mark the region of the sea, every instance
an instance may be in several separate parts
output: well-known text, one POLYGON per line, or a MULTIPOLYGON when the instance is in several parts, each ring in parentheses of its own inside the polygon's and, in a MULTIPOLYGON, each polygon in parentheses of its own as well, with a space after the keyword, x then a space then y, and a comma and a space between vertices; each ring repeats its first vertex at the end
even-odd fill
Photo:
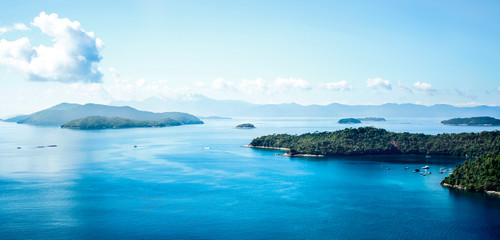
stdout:
POLYGON ((235 118, 231 119, 207 119, 203 125, 185 125, 176 127, 92 130, 75 130, 0 122, 0 239, 417 239, 500 239, 500 197, 443 188, 440 183, 464 158, 440 156, 373 156, 308 158, 303 156, 293 158, 277 155, 283 151, 244 148, 253 138, 274 133, 297 134, 339 130, 347 127, 374 126, 392 131, 430 134, 493 131, 500 127, 445 126, 438 123, 443 119, 424 118, 418 119, 389 119, 384 122, 370 122, 354 125, 340 125, 335 118, 235 118), (235 129, 236 125, 249 122, 255 125, 256 129, 235 129), (414 168, 433 173, 425 176, 413 172, 414 168), (447 169, 445 173, 440 174, 440 169, 447 169), (431 168, 422 170, 427 165, 431 168))

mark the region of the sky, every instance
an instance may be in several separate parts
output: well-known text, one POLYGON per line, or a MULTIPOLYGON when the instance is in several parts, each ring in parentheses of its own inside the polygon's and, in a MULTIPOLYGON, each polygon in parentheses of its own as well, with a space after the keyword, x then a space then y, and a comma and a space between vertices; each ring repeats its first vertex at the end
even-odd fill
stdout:
POLYGON ((276 103, 374 105, 386 103, 449 104, 457 106, 500 105, 500 1, 383 1, 139 1, 4 1, 0 1, 0 117, 33 112, 64 102, 106 104, 116 100, 139 101, 152 97, 167 99, 188 99, 199 94, 216 99, 242 100, 254 103, 276 103))

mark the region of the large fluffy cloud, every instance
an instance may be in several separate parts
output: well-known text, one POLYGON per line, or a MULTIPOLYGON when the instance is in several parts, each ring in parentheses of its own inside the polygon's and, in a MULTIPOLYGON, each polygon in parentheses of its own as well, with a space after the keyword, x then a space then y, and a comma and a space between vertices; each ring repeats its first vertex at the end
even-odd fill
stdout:
POLYGON ((388 90, 391 90, 392 88, 391 83, 387 80, 380 78, 371 78, 366 81, 366 85, 367 87, 376 89, 377 88, 384 88, 388 90))
MULTIPOLYGON (((39 16, 35 17, 32 26, 40 29, 41 32, 52 38, 53 46, 48 46, 42 45, 36 46, 32 46, 28 38, 22 38, 12 41, 8 41, 4 39, 0 39, 0 63, 15 68, 25 75, 29 80, 48 81, 73 82, 100 82, 102 75, 99 64, 101 57, 100 52, 103 46, 102 41, 94 36, 94 33, 85 31, 78 21, 72 21, 66 18, 59 18, 57 14, 48 14, 41 12, 39 16)), ((19 30, 23 29, 22 25, 15 26, 19 30)))

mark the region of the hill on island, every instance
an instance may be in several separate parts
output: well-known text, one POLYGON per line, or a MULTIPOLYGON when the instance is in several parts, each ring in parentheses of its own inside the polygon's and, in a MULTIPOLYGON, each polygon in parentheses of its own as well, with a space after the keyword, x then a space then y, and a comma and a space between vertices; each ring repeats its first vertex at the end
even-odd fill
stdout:
POLYGON ((362 122, 358 119, 352 118, 343 118, 345 119, 340 119, 338 122, 338 123, 343 124, 357 124, 362 122))
POLYGON ((162 119, 157 121, 153 121, 135 120, 116 117, 92 116, 74 120, 62 125, 61 128, 79 129, 86 130, 96 129, 119 128, 155 127, 179 126, 181 123, 175 120, 168 118, 162 119))
POLYGON ((179 112, 171 112, 157 113, 145 111, 141 111, 127 106, 120 107, 96 104, 85 104, 85 105, 66 103, 62 103, 55 106, 32 114, 19 116, 5 120, 7 122, 15 122, 21 124, 44 125, 62 125, 70 121, 91 116, 113 117, 117 117, 135 120, 148 121, 156 121, 167 118, 172 119, 182 124, 204 124, 201 120, 195 116, 190 114, 179 112))
POLYGON ((253 124, 249 123, 243 123, 245 124, 240 124, 235 127, 236 128, 241 128, 246 129, 255 128, 255 126, 253 124))
POLYGON ((456 125, 477 126, 500 126, 500 119, 496 119, 491 117, 473 117, 469 118, 455 118, 448 120, 447 120, 440 122, 445 125, 456 125))

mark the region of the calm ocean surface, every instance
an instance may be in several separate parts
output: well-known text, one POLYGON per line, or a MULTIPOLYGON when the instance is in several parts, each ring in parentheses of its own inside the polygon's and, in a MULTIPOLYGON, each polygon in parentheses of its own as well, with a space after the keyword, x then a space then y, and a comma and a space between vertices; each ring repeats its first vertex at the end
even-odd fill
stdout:
MULTIPOLYGON (((0 122, 0 239, 416 239, 500 239, 500 198, 474 193, 466 193, 443 188, 439 184, 446 174, 439 174, 439 167, 450 169, 464 160, 450 157, 397 156, 318 158, 290 158, 273 155, 278 151, 258 150, 240 147, 258 136, 276 133, 301 133, 342 129, 347 126, 337 124, 335 119, 240 119, 226 120, 205 120, 206 124, 154 129, 132 129, 85 131, 62 129, 55 127, 39 127, 0 122), (430 166, 431 176, 422 176, 411 171, 426 165, 430 166), (236 124, 254 122, 256 129, 235 129, 236 124), (52 144, 59 145, 53 148, 36 148, 52 144)), ((399 132, 406 131, 434 134, 446 132, 476 132, 500 129, 492 127, 439 126, 440 119, 397 120, 366 124, 399 132)))

